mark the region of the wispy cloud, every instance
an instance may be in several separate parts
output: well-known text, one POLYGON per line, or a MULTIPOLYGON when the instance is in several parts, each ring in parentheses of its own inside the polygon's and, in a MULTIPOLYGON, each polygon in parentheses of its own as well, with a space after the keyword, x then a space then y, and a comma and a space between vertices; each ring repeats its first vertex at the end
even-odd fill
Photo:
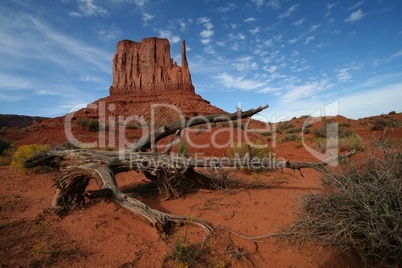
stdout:
POLYGON ((144 23, 146 23, 152 20, 155 16, 155 15, 150 14, 146 12, 144 12, 143 15, 143 19, 144 23))
POLYGON ((236 9, 237 7, 235 3, 228 3, 226 6, 218 7, 216 10, 217 13, 224 13, 232 11, 236 9))
POLYGON ((284 12, 279 15, 279 19, 282 19, 288 17, 297 9, 299 5, 297 4, 295 5, 293 5, 290 7, 284 12))
POLYGON ((99 37, 104 40, 114 40, 116 39, 123 34, 116 26, 112 25, 107 27, 103 26, 98 32, 99 37))
POLYGON ((290 86, 290 90, 285 93, 281 98, 282 103, 290 103, 299 100, 307 98, 307 97, 310 98, 332 87, 333 85, 329 83, 329 80, 325 79, 322 80, 309 82, 302 85, 294 85, 290 86))
POLYGON ((210 44, 212 38, 214 34, 213 25, 211 22, 211 19, 207 17, 201 17, 198 19, 198 23, 203 25, 204 27, 204 29, 200 32, 201 42, 202 44, 206 45, 210 44))
POLYGON ((308 36, 305 40, 304 45, 308 45, 309 43, 315 39, 315 36, 308 36))
POLYGON ((349 22, 353 23, 358 21, 362 19, 366 14, 365 15, 361 9, 360 9, 356 11, 351 13, 347 19, 345 19, 345 22, 349 22))
POLYGON ((307 20, 303 17, 299 20, 292 23, 296 26, 300 26, 307 20))
POLYGON ((230 74, 225 72, 221 74, 215 77, 215 78, 219 83, 223 84, 225 88, 231 89, 248 90, 252 90, 260 88, 266 86, 266 83, 260 81, 248 79, 243 76, 233 76, 230 74))
POLYGON ((78 17, 91 16, 104 16, 108 15, 108 11, 105 9, 95 4, 96 3, 92 0, 78 0, 78 11, 72 12, 69 13, 69 15, 78 17))
POLYGON ((270 6, 276 9, 279 9, 280 7, 280 2, 277 0, 271 0, 269 1, 268 2, 268 6, 270 6))
POLYGON ((337 69, 336 68, 337 76, 338 80, 343 83, 351 81, 353 77, 353 72, 357 71, 362 68, 362 65, 352 64, 351 64, 346 67, 337 69))
POLYGON ((349 11, 356 9, 362 5, 362 3, 363 5, 365 1, 361 1, 359 2, 358 2, 354 5, 348 8, 348 12, 349 11))
POLYGON ((179 36, 173 34, 170 30, 162 29, 160 30, 159 31, 159 37, 164 38, 170 39, 169 40, 170 42, 174 44, 180 42, 180 40, 181 40, 179 36))
POLYGON ((243 20, 245 22, 253 22, 258 20, 254 17, 250 17, 243 20))
POLYGON ((258 26, 254 28, 249 30, 251 34, 256 34, 260 32, 261 29, 262 28, 258 26))
POLYGON ((256 5, 259 10, 264 4, 264 0, 252 0, 251 2, 256 5))
POLYGON ((402 50, 399 50, 399 51, 392 55, 391 58, 395 58, 402 57, 402 50))

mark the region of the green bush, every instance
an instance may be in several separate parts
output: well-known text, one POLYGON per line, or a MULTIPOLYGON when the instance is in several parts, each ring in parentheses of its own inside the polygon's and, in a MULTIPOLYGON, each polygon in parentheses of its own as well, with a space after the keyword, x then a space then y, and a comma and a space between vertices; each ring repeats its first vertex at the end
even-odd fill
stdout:
POLYGON ((329 245, 338 248, 340 252, 356 254, 364 261, 366 266, 380 267, 399 267, 402 263, 402 155, 380 143, 378 151, 383 153, 379 156, 369 153, 362 164, 351 160, 343 164, 340 172, 328 172, 324 180, 326 189, 325 194, 315 194, 305 196, 302 202, 302 208, 303 212, 292 228, 295 233, 304 233, 303 238, 308 237, 323 245, 329 245))
POLYGON ((24 162, 30 158, 31 158, 50 149, 48 145, 45 145, 32 144, 28 145, 24 145, 19 147, 13 156, 10 168, 25 172, 26 170, 24 167, 24 162))
POLYGON ((7 141, 0 139, 0 155, 4 153, 7 150, 11 148, 11 143, 7 141))
POLYGON ((389 115, 395 115, 396 113, 396 111, 392 111, 387 114, 389 115))

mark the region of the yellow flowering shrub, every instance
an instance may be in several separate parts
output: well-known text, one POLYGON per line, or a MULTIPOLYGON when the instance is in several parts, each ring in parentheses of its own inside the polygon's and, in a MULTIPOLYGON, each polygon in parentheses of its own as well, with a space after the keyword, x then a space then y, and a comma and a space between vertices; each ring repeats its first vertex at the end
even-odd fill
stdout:
POLYGON ((50 149, 51 148, 47 145, 43 144, 42 145, 38 144, 29 144, 31 145, 26 145, 20 146, 14 154, 13 157, 12 161, 10 165, 10 168, 25 172, 26 170, 24 167, 24 163, 26 160, 39 154, 50 149))

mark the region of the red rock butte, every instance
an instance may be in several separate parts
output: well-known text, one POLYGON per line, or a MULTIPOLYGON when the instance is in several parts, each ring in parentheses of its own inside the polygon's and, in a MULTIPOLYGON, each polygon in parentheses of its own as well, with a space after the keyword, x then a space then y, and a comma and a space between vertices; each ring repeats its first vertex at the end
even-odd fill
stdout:
MULTIPOLYGON (((106 116, 129 116, 138 115, 147 120, 151 118, 151 105, 158 105, 159 114, 156 119, 161 123, 165 123, 174 120, 178 120, 177 109, 185 116, 190 117, 197 115, 204 115, 222 113, 226 113, 221 109, 211 105, 210 102, 204 99, 196 93, 192 83, 191 76, 187 59, 185 41, 182 42, 181 50, 182 66, 179 66, 170 56, 170 44, 168 39, 152 37, 150 38, 145 38, 140 42, 125 40, 118 42, 116 52, 113 58, 113 81, 110 90, 110 95, 94 102, 99 107, 106 107, 106 116), (114 107, 109 110, 108 107, 114 107)), ((75 113, 77 117, 96 118, 99 112, 89 106, 75 113)))
POLYGON ((183 39, 181 51, 182 67, 178 66, 170 56, 170 44, 168 39, 153 38, 144 38, 142 42, 138 42, 127 40, 123 40, 118 43, 116 53, 113 58, 113 83, 110 89, 110 95, 123 94, 137 94, 162 92, 169 93, 176 91, 185 92, 194 92, 194 87, 192 83, 186 55, 185 41, 183 39))

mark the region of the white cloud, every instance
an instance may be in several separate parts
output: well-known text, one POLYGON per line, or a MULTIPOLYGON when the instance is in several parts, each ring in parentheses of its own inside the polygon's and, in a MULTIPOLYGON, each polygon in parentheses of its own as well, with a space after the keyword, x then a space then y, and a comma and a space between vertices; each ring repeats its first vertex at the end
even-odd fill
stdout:
POLYGON ((202 44, 206 45, 210 44, 212 38, 214 34, 213 28, 213 24, 211 23, 211 19, 206 17, 200 17, 198 20, 198 24, 203 24, 204 28, 200 33, 201 41, 202 44))
POLYGON ((254 27, 256 28, 252 29, 249 30, 251 34, 257 34, 259 31, 260 33, 261 27, 257 26, 259 27, 254 27))
POLYGON ((251 90, 257 89, 266 85, 266 83, 260 81, 247 79, 243 76, 237 76, 235 77, 225 72, 215 77, 215 79, 219 81, 219 83, 223 84, 226 88, 230 89, 251 90))
POLYGON ((98 31, 98 34, 101 39, 110 40, 114 40, 118 38, 118 37, 122 35, 122 33, 116 26, 112 25, 109 27, 102 27, 102 29, 98 31))
POLYGON ((217 8, 216 11, 216 12, 220 13, 224 13, 229 12, 237 8, 236 4, 234 3, 229 3, 228 5, 221 7, 217 8))
POLYGON ((351 13, 347 19, 345 19, 345 22, 351 22, 353 23, 358 21, 362 19, 366 14, 365 15, 361 9, 360 9, 356 11, 351 13))
POLYGON ((402 50, 399 50, 399 51, 392 55, 391 58, 395 58, 400 57, 402 56, 402 50))
POLYGON ((307 20, 303 17, 299 20, 292 23, 296 26, 300 26, 307 20))
POLYGON ((298 4, 294 5, 288 8, 289 9, 279 15, 279 19, 282 19, 288 17, 297 9, 299 5, 298 4))
POLYGON ((257 7, 258 9, 262 7, 264 4, 264 0, 252 0, 252 4, 253 2, 257 7))
POLYGON ((280 2, 277 0, 270 0, 268 3, 268 5, 276 9, 279 9, 280 7, 280 2))
POLYGON ((144 12, 143 15, 143 21, 146 23, 151 20, 156 16, 154 15, 152 15, 148 13, 144 12))
POLYGON ((181 40, 179 36, 173 34, 171 31, 167 30, 159 30, 159 37, 164 38, 170 39, 169 40, 170 42, 174 44, 180 42, 180 40, 181 40))
POLYGON ((359 7, 363 4, 364 4, 364 1, 361 1, 357 3, 349 8, 348 7, 348 11, 355 9, 359 7))
POLYGON ((309 30, 309 32, 312 32, 317 30, 320 26, 319 24, 315 24, 317 25, 312 25, 309 30))
POLYGON ((331 85, 327 79, 324 79, 320 81, 315 81, 309 82, 303 85, 293 85, 289 86, 291 90, 287 92, 281 97, 281 101, 286 104, 287 103, 291 103, 297 100, 299 100, 307 98, 311 98, 324 91, 332 87, 334 85, 331 85))
POLYGON ((309 43, 315 39, 315 36, 308 36, 305 40, 304 45, 308 45, 309 43))
POLYGON ((369 116, 382 114, 394 110, 402 113, 400 102, 402 98, 402 83, 397 83, 384 86, 380 86, 375 88, 371 90, 366 90, 349 95, 340 97, 339 99, 340 113, 341 114, 350 118, 356 119, 369 116))
POLYGON ((80 17, 87 16, 95 16, 99 15, 103 16, 108 15, 108 11, 101 7, 96 5, 93 0, 78 0, 78 12, 70 12, 69 15, 74 16, 80 17))
POLYGON ((253 22, 258 20, 254 17, 250 17, 243 20, 245 22, 253 22))

